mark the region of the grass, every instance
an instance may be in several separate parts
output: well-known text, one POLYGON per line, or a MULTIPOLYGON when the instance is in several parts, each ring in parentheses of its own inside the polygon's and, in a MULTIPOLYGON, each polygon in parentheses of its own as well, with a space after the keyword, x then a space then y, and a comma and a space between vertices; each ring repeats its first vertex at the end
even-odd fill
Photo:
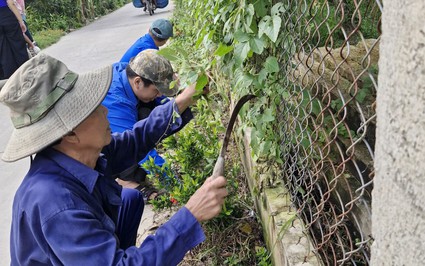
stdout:
POLYGON ((43 49, 57 42, 60 38, 66 34, 66 32, 62 30, 42 30, 42 31, 34 33, 34 40, 36 40, 38 45, 41 49, 43 49))

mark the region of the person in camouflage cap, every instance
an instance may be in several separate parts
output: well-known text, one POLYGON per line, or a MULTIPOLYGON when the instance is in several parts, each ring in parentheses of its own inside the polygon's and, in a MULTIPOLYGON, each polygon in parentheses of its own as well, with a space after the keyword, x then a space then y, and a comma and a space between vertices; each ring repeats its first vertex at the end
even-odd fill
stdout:
POLYGON ((170 84, 173 79, 174 74, 173 69, 170 62, 162 56, 158 55, 154 49, 149 49, 143 51, 140 53, 130 61, 129 66, 137 75, 141 77, 151 81, 156 87, 159 92, 163 95, 170 97, 176 95, 177 88, 170 89, 170 84))
MULTIPOLYGON (((147 117, 154 108, 169 101, 169 97, 174 96, 178 90, 177 86, 170 88, 170 84, 173 80, 174 73, 171 63, 165 58, 157 54, 157 50, 153 49, 148 49, 141 52, 128 63, 122 62, 113 64, 113 77, 111 85, 107 95, 102 104, 109 109, 108 118, 112 132, 123 132, 132 128, 136 122, 147 117)), ((129 188, 135 188, 141 191, 146 201, 155 197, 158 191, 146 180, 146 171, 140 166, 150 157, 154 158, 155 164, 161 166, 165 163, 164 159, 153 149, 136 165, 124 171, 117 176, 117 181, 123 186, 129 188)), ((182 115, 183 120, 186 124, 193 117, 189 108, 182 115)))

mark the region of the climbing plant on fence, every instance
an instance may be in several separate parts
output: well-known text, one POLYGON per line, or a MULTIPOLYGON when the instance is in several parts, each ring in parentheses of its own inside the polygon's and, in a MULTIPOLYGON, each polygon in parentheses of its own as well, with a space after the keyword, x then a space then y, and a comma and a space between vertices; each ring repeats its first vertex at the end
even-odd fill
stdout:
POLYGON ((373 167, 375 132, 375 100, 377 87, 380 29, 382 3, 378 0, 351 1, 339 0, 274 1, 266 0, 175 0, 178 12, 175 17, 176 39, 192 39, 197 40, 184 51, 170 47, 162 52, 172 60, 179 63, 183 81, 209 82, 214 91, 221 95, 223 103, 228 104, 231 98, 238 98, 247 93, 254 93, 259 99, 241 114, 244 127, 252 127, 251 142, 253 160, 260 162, 267 161, 267 166, 277 172, 278 179, 269 182, 284 185, 289 191, 294 206, 312 240, 314 248, 326 264, 368 264, 372 239, 370 227, 370 205, 374 171, 373 167), (201 62, 191 62, 189 58, 195 53, 197 58, 202 58, 201 62))

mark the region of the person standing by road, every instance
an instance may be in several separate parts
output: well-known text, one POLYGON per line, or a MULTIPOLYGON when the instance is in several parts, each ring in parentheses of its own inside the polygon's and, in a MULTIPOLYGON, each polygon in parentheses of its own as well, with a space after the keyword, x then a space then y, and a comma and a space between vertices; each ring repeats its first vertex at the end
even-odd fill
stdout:
POLYGON ((26 28, 25 35, 32 41, 30 42, 34 42, 34 40, 28 26, 27 20, 26 19, 25 0, 14 0, 14 3, 18 10, 25 24, 27 29, 26 28))
POLYGON ((0 0, 0 75, 0 79, 6 79, 10 77, 18 67, 29 59, 23 34, 26 30, 26 27, 19 12, 14 4, 13 0, 0 0))
POLYGON ((27 44, 28 49, 32 57, 33 56, 34 56, 40 52, 40 48, 39 48, 34 40, 29 28, 26 17, 25 4, 25 0, 14 0, 14 3, 20 14, 22 19, 23 20, 26 27, 26 30, 24 34, 24 37, 27 44))
MULTIPOLYGON (((108 91, 112 76, 111 65, 80 75, 71 71, 61 61, 41 53, 21 66, 6 83, 0 81, 0 101, 9 107, 12 121, 15 128, 2 156, 3 161, 11 162, 33 155, 30 168, 15 195, 12 212, 11 245, 11 265, 177 265, 188 251, 206 239, 199 222, 211 219, 219 214, 227 194, 225 177, 208 178, 183 207, 166 223, 157 229, 156 233, 147 237, 140 247, 127 246, 119 229, 122 224, 133 224, 140 220, 139 213, 127 210, 132 208, 121 198, 122 188, 112 179, 113 175, 133 164, 163 138, 172 134, 182 126, 180 115, 194 102, 195 86, 188 87, 174 99, 163 105, 154 109, 147 119, 137 122, 132 129, 120 134, 111 132, 107 118, 107 109, 101 104, 108 91)), ((143 212, 143 200, 137 204, 143 212)))
POLYGON ((158 50, 161 46, 165 45, 168 39, 173 36, 173 27, 170 21, 165 19, 157 19, 152 23, 148 33, 138 39, 125 53, 119 62, 130 63, 130 59, 134 57, 138 54, 144 50, 149 49, 154 49, 158 50))

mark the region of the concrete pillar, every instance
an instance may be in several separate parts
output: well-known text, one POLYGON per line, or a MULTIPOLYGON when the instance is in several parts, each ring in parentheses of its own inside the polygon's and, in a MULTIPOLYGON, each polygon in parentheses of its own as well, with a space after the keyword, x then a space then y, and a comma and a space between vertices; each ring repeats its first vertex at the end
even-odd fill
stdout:
POLYGON ((425 0, 387 0, 383 2, 382 37, 380 49, 379 72, 379 87, 377 97, 377 134, 375 160, 376 174, 374 184, 372 207, 372 233, 375 240, 372 246, 372 265, 424 265, 425 261, 425 18, 425 0))

